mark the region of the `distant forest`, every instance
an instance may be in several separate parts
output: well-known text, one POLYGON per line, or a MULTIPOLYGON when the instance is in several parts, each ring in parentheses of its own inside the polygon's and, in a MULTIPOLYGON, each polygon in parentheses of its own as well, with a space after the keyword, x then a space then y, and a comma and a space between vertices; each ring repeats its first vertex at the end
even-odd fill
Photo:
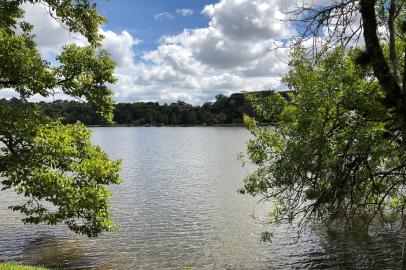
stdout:
MULTIPOLYGON (((207 102, 202 105, 195 106, 181 101, 174 103, 161 105, 157 102, 148 102, 120 103, 116 104, 114 115, 114 121, 116 125, 145 126, 176 126, 205 125, 209 126, 216 125, 243 125, 243 113, 256 118, 259 122, 263 122, 254 112, 253 106, 246 98, 246 93, 235 93, 228 96, 218 94, 214 102, 207 102)), ((94 109, 85 103, 76 101, 58 100, 51 102, 41 102, 37 103, 42 109, 45 114, 52 117, 61 117, 64 124, 73 123, 79 121, 87 125, 105 125, 99 117, 94 109)), ((274 91, 266 90, 254 93, 263 96, 269 96, 274 94, 274 91)), ((1 102, 15 103, 21 102, 17 99, 13 98, 9 100, 2 99, 1 102)))

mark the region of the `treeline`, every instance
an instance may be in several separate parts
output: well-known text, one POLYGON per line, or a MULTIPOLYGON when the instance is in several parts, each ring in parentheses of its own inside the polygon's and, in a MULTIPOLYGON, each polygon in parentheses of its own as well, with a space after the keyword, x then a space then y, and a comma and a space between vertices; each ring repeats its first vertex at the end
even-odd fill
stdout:
MULTIPOLYGON (((120 125, 145 126, 152 125, 152 126, 205 125, 239 125, 243 124, 243 113, 257 118, 262 123, 261 119, 255 115, 252 104, 246 98, 246 93, 235 93, 229 96, 221 95, 217 95, 215 102, 207 102, 202 105, 196 106, 180 101, 174 103, 161 105, 155 102, 118 103, 115 108, 114 117, 115 124, 120 125)), ((87 104, 76 101, 57 100, 53 102, 40 102, 38 103, 46 115, 53 117, 61 117, 64 123, 74 123, 79 121, 87 125, 105 125, 99 117, 94 109, 87 104)), ((275 91, 262 91, 254 93, 266 96, 272 95, 275 91)), ((14 98, 8 101, 2 100, 5 102, 20 102, 14 98)))

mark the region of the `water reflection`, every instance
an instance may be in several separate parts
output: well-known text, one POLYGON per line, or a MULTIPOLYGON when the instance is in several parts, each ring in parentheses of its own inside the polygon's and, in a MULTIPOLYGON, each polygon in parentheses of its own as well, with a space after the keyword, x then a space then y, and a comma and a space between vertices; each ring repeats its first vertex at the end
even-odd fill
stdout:
POLYGON ((97 239, 86 239, 67 232, 65 227, 55 227, 22 225, 17 214, 7 210, 7 206, 17 199, 12 193, 0 192, 0 260, 17 261, 29 264, 44 265, 56 269, 182 269, 186 266, 196 269, 293 269, 297 268, 324 269, 355 269, 359 268, 392 269, 399 268, 401 248, 397 233, 391 230, 374 232, 372 237, 357 234, 347 236, 330 232, 318 227, 311 228, 297 241, 296 232, 289 228, 279 228, 272 244, 259 242, 259 232, 263 229, 249 217, 256 203, 255 199, 239 195, 236 191, 241 185, 241 177, 247 174, 236 159, 237 153, 244 150, 244 143, 250 136, 244 128, 96 128, 94 134, 94 141, 105 149, 115 159, 122 159, 124 184, 113 188, 113 213, 120 231, 106 234, 97 239))
POLYGON ((77 239, 61 238, 54 235, 46 234, 39 234, 27 240, 23 246, 23 252, 24 256, 22 260, 23 262, 28 264, 45 265, 49 266, 51 268, 73 268, 78 267, 83 264, 84 265, 94 264, 94 262, 89 261, 89 259, 84 256, 85 245, 83 244, 83 240, 77 239))

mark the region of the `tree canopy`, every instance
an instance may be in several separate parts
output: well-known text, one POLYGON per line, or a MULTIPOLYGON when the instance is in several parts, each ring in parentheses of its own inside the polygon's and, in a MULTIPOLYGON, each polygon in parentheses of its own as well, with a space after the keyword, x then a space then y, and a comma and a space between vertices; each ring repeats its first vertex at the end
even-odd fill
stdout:
POLYGON ((406 134, 406 81, 405 74, 406 28, 406 0, 328 0, 317 5, 308 5, 306 1, 300 6, 290 12, 292 20, 300 25, 301 35, 297 40, 297 46, 309 39, 315 39, 314 46, 315 53, 313 58, 317 59, 330 49, 337 46, 352 47, 361 46, 365 51, 359 57, 359 63, 368 64, 372 67, 374 77, 378 80, 385 94, 384 105, 389 110, 394 110, 398 121, 398 128, 402 133, 406 134), (361 38, 366 45, 362 46, 361 38))
MULTIPOLYGON (((153 102, 117 103, 114 110, 114 124, 107 123, 97 115, 96 110, 88 104, 73 100, 56 100, 52 102, 46 102, 42 101, 37 103, 44 114, 53 118, 61 118, 62 123, 67 124, 72 124, 78 121, 86 125, 105 125, 154 126, 178 126, 201 125, 209 126, 216 125, 243 125, 243 114, 249 115, 264 125, 264 120, 258 115, 254 113, 253 107, 250 101, 246 99, 247 93, 235 93, 228 96, 218 94, 214 102, 207 102, 202 105, 194 105, 180 101, 169 104, 161 104, 153 102)), ((9 100, 4 99, 0 102, 4 102, 11 105, 21 103, 19 99, 13 98, 9 100)), ((258 92, 257 95, 265 96, 274 95, 274 91, 267 90, 258 92)), ((288 95, 284 91, 282 95, 288 95)))
POLYGON ((25 216, 23 221, 27 223, 42 223, 51 224, 64 223, 75 232, 94 237, 105 231, 115 229, 109 213, 110 204, 108 199, 111 195, 107 185, 121 183, 119 161, 111 161, 101 149, 91 144, 91 133, 80 123, 65 125, 60 120, 44 115, 39 106, 29 103, 27 99, 36 94, 46 97, 58 91, 87 102, 105 122, 112 122, 114 105, 111 91, 107 86, 115 81, 113 74, 115 66, 108 53, 101 46, 102 36, 98 33, 100 24, 106 20, 97 13, 95 4, 87 0, 65 0, 61 1, 45 0, 12 0, 0 2, 0 89, 14 89, 20 96, 20 102, 16 103, 0 102, 0 176, 2 189, 12 189, 27 199, 20 204, 11 206, 12 210, 19 211, 25 216), (43 5, 48 8, 51 16, 64 25, 71 31, 79 33, 86 37, 89 44, 84 47, 73 45, 65 46, 53 64, 43 59, 38 49, 31 31, 33 26, 24 21, 23 2, 43 5))
MULTIPOLYGON (((359 225, 367 226, 378 219, 382 221, 405 221, 406 188, 406 85, 405 81, 406 33, 406 6, 403 0, 378 1, 374 0, 356 1, 349 0, 337 1, 333 0, 319 5, 304 5, 290 12, 294 22, 303 27, 298 42, 294 45, 290 63, 290 70, 283 81, 292 92, 289 100, 277 95, 264 98, 252 96, 258 112, 266 119, 275 123, 273 127, 260 128, 250 116, 245 118, 246 123, 255 138, 249 141, 247 149, 249 160, 257 165, 257 169, 245 179, 244 187, 240 191, 273 202, 273 209, 269 214, 269 224, 296 223, 300 229, 309 222, 322 221, 328 224, 340 225, 347 230, 359 225), (310 53, 305 44, 309 38, 319 41, 310 53), (365 47, 355 42, 363 36, 365 47)), ((264 239, 270 240, 271 233, 264 233, 264 239)))

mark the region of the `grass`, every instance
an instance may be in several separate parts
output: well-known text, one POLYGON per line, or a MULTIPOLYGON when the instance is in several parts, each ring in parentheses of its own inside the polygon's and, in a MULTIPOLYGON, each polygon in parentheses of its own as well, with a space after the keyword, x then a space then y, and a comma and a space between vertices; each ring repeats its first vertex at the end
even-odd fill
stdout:
POLYGON ((0 263, 0 270, 47 270, 46 268, 34 267, 30 266, 26 266, 15 264, 4 263, 0 263))

